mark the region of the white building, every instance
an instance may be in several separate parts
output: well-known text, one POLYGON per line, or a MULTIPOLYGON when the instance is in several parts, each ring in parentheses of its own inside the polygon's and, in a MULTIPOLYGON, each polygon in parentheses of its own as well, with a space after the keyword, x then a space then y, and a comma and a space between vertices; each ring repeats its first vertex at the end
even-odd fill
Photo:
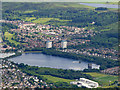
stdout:
POLYGON ((96 65, 96 64, 89 63, 88 65, 88 69, 100 69, 100 65, 96 65))
POLYGON ((92 64, 92 69, 100 69, 100 65, 92 64))
POLYGON ((52 48, 52 41, 47 41, 46 44, 46 48, 52 48))
POLYGON ((67 48, 67 41, 66 40, 62 40, 61 45, 62 48, 67 48))
POLYGON ((70 82, 70 84, 74 84, 78 86, 79 87, 94 88, 100 87, 98 86, 100 85, 96 82, 88 79, 82 78, 81 77, 78 81, 70 82))

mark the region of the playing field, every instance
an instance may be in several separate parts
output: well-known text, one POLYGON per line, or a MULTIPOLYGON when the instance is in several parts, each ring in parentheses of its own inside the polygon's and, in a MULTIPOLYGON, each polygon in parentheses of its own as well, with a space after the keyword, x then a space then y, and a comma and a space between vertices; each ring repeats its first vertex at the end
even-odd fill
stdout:
POLYGON ((74 81, 76 80, 65 79, 61 78, 48 75, 40 75, 44 77, 43 78, 47 79, 47 81, 54 82, 65 82, 69 83, 73 81, 74 81))
POLYGON ((98 82, 100 84, 104 86, 108 86, 110 84, 115 82, 113 81, 118 81, 118 76, 110 75, 103 74, 99 73, 92 72, 90 73, 85 73, 90 75, 95 78, 93 79, 98 82))

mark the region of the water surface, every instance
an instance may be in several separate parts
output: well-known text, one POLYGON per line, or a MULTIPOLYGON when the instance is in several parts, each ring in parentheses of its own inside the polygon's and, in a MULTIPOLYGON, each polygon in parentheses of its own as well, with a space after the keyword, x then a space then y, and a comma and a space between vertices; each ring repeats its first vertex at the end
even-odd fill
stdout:
MULTIPOLYGON (((86 68, 88 68, 88 62, 81 61, 81 63, 75 61, 77 61, 77 60, 65 58, 53 56, 46 55, 39 53, 26 53, 28 54, 24 54, 20 56, 10 59, 10 60, 18 63, 22 63, 27 64, 33 66, 45 67, 58 68, 67 69, 82 70, 86 68)), ((95 66, 95 63, 94 66, 96 67, 98 66, 95 66)))
POLYGON ((113 8, 118 8, 118 5, 108 4, 103 4, 91 3, 80 3, 80 4, 89 6, 96 7, 100 7, 113 8))

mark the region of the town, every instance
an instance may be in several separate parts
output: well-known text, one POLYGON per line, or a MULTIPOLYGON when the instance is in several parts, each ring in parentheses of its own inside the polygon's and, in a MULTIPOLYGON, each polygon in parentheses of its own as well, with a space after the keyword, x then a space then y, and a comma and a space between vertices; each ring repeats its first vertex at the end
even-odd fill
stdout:
POLYGON ((100 32, 96 32, 90 29, 91 30, 85 29, 87 28, 82 28, 66 26, 61 26, 57 27, 49 25, 45 25, 37 24, 29 22, 22 21, 16 20, 18 21, 13 21, 1 20, 0 22, 5 23, 10 23, 15 25, 19 27, 16 29, 12 29, 7 32, 5 32, 3 36, 3 40, 8 43, 7 44, 3 42, 2 48, 1 49, 4 53, 4 51, 9 49, 13 49, 17 48, 15 46, 23 48, 55 48, 55 49, 60 51, 65 52, 73 53, 86 55, 99 57, 113 59, 113 60, 117 60, 118 55, 118 51, 114 49, 99 47, 100 48, 88 47, 76 49, 72 48, 71 47, 79 45, 85 45, 89 44, 90 41, 88 37, 93 37, 100 32), (10 36, 12 37, 7 37, 10 36), (12 44, 11 42, 12 40, 12 44))

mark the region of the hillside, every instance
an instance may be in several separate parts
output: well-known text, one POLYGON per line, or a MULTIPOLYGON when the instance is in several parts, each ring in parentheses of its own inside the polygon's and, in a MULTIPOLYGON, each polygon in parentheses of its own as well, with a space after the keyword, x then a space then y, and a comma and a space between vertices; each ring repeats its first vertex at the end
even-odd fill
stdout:
MULTIPOLYGON (((58 2, 50 3, 44 3, 46 2, 40 3, 19 3, 15 2, 5 3, 4 1, 3 6, 3 19, 8 20, 20 20, 28 22, 32 22, 34 23, 47 25, 60 26, 74 26, 86 28, 89 30, 90 29, 100 33, 101 34, 96 35, 95 38, 88 37, 85 39, 91 39, 92 42, 88 45, 90 46, 97 47, 104 47, 117 49, 118 41, 118 13, 110 10, 108 9, 109 10, 98 11, 94 9, 96 8, 86 6, 84 5, 79 5, 78 3, 72 2, 66 2, 56 3, 58 2), (95 24, 90 24, 93 22, 95 22, 95 24)), ((76 48, 80 46, 75 46, 76 48)))

